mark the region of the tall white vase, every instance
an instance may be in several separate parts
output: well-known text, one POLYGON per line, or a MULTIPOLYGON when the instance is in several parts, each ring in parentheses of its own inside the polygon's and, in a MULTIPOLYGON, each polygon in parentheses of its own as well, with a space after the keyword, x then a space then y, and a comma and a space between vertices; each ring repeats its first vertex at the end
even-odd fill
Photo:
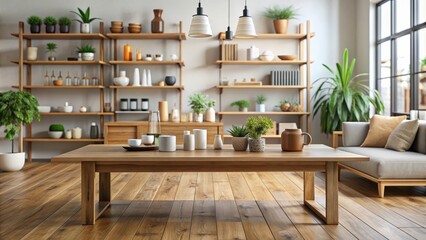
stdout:
POLYGON ((152 86, 151 72, 149 68, 147 71, 147 86, 152 86))
POLYGON ((142 79, 142 86, 148 86, 147 81, 147 76, 146 69, 143 70, 142 79))
POLYGON ((134 78, 132 87, 133 86, 140 86, 140 77, 139 68, 135 68, 134 71, 134 78))

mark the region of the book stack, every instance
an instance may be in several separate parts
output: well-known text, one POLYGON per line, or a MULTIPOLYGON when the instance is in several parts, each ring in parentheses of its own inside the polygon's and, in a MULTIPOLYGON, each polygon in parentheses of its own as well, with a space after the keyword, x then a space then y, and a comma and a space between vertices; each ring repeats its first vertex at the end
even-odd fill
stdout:
POLYGON ((221 59, 224 61, 234 61, 238 60, 238 44, 223 44, 221 47, 221 59))
POLYGON ((291 70, 287 71, 271 71, 271 85, 280 86, 285 86, 289 85, 296 86, 300 85, 300 77, 299 70, 291 70))

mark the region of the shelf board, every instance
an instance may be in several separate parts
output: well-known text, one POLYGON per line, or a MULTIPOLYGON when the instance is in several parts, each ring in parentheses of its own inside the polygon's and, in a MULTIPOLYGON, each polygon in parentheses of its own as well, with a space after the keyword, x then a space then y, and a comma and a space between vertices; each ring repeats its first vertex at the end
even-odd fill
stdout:
POLYGON ((306 86, 292 85, 280 86, 282 85, 268 85, 254 86, 250 85, 244 86, 232 86, 234 85, 229 86, 221 85, 217 85, 216 88, 221 89, 306 89, 306 86))
POLYGON ((110 61, 109 63, 112 65, 177 65, 181 67, 185 66, 184 62, 182 61, 110 61))
POLYGON ((115 113, 120 114, 148 114, 151 112, 149 111, 115 111, 115 113))
POLYGON ((258 60, 254 61, 240 60, 218 60, 217 59, 216 64, 225 65, 303 65, 308 63, 306 61, 294 60, 282 60, 266 61, 262 61, 258 60))
MULTIPOLYGON (((262 135, 262 138, 281 138, 281 136, 279 135, 262 135)), ((232 136, 230 135, 224 135, 224 138, 232 138, 232 136)))
POLYGON ((62 138, 58 139, 48 138, 24 138, 24 142, 91 142, 98 143, 96 142, 103 143, 104 141, 104 139, 83 139, 85 138, 77 139, 68 139, 62 138))
POLYGON ((310 113, 308 112, 219 112, 216 114, 221 115, 310 115, 310 113))
MULTIPOLYGON (((24 59, 23 64, 28 65, 103 65, 108 64, 104 61, 77 61, 59 60, 51 61, 45 60, 41 60, 31 61, 25 60, 24 59)), ((12 63, 19 64, 19 61, 11 61, 12 63)))
MULTIPOLYGON (((102 89, 106 87, 102 86, 52 86, 34 85, 26 85, 22 87, 25 89, 102 89)), ((19 89, 19 86, 15 85, 14 84, 13 88, 19 89)))
POLYGON ((105 35, 111 39, 152 39, 156 40, 154 39, 160 40, 158 39, 167 40, 186 40, 186 37, 185 33, 109 33, 105 35))
MULTIPOLYGON (((37 34, 23 34, 23 38, 26 39, 35 39, 44 40, 42 39, 49 40, 79 40, 100 39, 105 39, 106 37, 105 35, 98 33, 85 34, 79 33, 41 33, 37 34)), ((19 33, 12 33, 11 35, 15 37, 19 37, 19 33)))
POLYGON ((175 89, 184 90, 184 86, 175 85, 173 86, 116 86, 112 85, 114 86, 109 86, 109 88, 116 89, 175 89))
POLYGON ((69 112, 71 113, 63 112, 41 112, 40 115, 45 116, 109 116, 107 115, 111 116, 115 114, 112 112, 69 112))
MULTIPOLYGON (((263 39, 296 39, 301 40, 306 39, 308 35, 306 34, 273 34, 275 33, 270 34, 266 33, 268 34, 258 34, 257 37, 253 38, 241 38, 235 37, 235 39, 244 40, 263 39)), ((226 33, 222 32, 220 34, 219 32, 218 38, 221 40, 225 40, 225 34, 226 33)), ((315 36, 315 33, 311 32, 310 35, 311 38, 315 36)))

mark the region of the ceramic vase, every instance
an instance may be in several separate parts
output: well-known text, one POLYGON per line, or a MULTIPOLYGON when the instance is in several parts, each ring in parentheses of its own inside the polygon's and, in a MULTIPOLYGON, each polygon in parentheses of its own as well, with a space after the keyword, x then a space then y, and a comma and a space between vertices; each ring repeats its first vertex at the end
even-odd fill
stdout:
POLYGON ((219 150, 223 149, 223 145, 222 136, 218 134, 219 135, 216 135, 214 139, 214 143, 213 145, 215 150, 219 150))
POLYGON ((166 101, 159 101, 159 107, 158 107, 160 114, 160 120, 161 122, 165 122, 169 121, 168 106, 168 102, 166 101))
POLYGON ((151 22, 151 32, 154 33, 163 33, 164 31, 164 22, 162 18, 162 15, 163 9, 154 9, 154 18, 151 22))
POLYGON ((198 150, 202 150, 207 149, 207 130, 205 129, 194 129, 193 131, 195 138, 195 149, 198 150))
POLYGON ((148 86, 147 81, 147 76, 146 69, 143 69, 142 78, 142 86, 148 86))
POLYGON ((206 122, 215 122, 215 112, 214 108, 210 107, 211 108, 208 108, 205 114, 205 116, 206 122))
POLYGON ((133 86, 141 86, 140 81, 140 77, 139 68, 135 68, 134 71, 134 78, 132 87, 133 86))
POLYGON ((247 49, 247 60, 258 60, 259 56, 260 53, 259 48, 255 47, 256 46, 251 46, 251 47, 247 49))
POLYGON ((266 110, 265 104, 256 104, 256 111, 259 112, 265 112, 266 110))
POLYGON ((151 72, 149 68, 147 71, 147 86, 152 86, 151 72))
POLYGON ((113 79, 114 85, 121 86, 127 86, 129 83, 129 79, 130 78, 126 77, 126 71, 120 71, 120 76, 113 79))
POLYGON ((203 121, 203 114, 201 113, 195 113, 195 122, 202 123, 203 121))
POLYGON ((81 23, 80 26, 80 33, 91 33, 91 24, 89 23, 81 23))

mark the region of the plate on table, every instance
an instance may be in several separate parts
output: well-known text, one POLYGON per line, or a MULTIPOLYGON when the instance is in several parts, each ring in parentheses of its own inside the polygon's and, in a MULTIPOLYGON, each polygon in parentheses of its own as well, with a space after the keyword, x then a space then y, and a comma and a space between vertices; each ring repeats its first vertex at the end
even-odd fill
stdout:
POLYGON ((152 146, 142 146, 134 147, 128 146, 124 146, 122 147, 128 151, 152 151, 159 150, 159 146, 155 145, 150 145, 152 146))

